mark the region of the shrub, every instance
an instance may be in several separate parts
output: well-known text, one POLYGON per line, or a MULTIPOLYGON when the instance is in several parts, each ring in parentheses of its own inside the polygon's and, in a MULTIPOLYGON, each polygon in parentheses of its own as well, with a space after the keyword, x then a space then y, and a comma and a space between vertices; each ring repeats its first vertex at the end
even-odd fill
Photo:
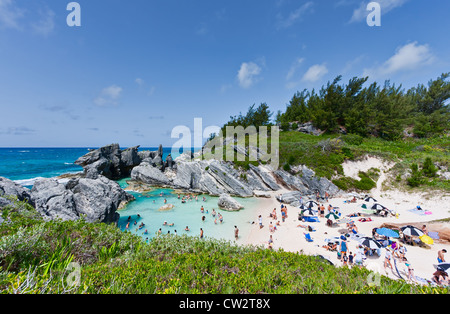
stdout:
POLYGON ((411 175, 407 180, 407 184, 412 187, 417 187, 423 183, 423 180, 419 171, 418 165, 415 163, 413 163, 410 168, 411 170, 411 175))
POLYGON ((355 180, 355 186, 358 190, 369 191, 374 188, 376 187, 376 183, 364 172, 359 172, 358 176, 361 178, 359 181, 355 180))
POLYGON ((435 177, 437 172, 437 168, 434 165, 430 157, 427 157, 423 165, 422 171, 425 176, 430 177, 435 177))
POLYGON ((363 137, 359 135, 355 134, 348 134, 341 136, 341 139, 346 143, 350 145, 354 145, 357 146, 361 145, 363 141, 363 137))
POLYGON ((284 122, 280 124, 282 125, 280 126, 282 131, 289 131, 290 129, 290 124, 288 122, 284 122))

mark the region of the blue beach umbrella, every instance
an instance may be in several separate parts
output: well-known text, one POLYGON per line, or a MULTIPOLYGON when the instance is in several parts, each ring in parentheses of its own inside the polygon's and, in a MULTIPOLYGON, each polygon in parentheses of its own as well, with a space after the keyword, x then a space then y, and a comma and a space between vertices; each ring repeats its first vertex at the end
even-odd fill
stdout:
POLYGON ((387 236, 385 237, 399 238, 399 233, 391 229, 387 228, 378 228, 377 230, 376 228, 376 233, 378 233, 380 235, 387 236))

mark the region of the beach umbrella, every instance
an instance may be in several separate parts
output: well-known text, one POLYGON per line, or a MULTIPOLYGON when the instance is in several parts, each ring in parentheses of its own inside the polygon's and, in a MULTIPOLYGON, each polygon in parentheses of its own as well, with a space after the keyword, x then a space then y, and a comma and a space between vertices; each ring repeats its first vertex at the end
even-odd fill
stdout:
POLYGON ((391 229, 387 228, 378 228, 377 230, 376 228, 376 233, 378 233, 380 235, 387 236, 385 237, 399 238, 399 233, 391 229))
POLYGON ((401 227, 400 229, 403 233, 404 235, 411 236, 417 236, 419 237, 425 234, 419 229, 413 226, 409 225, 407 226, 401 227))
POLYGON ((366 197, 364 200, 364 201, 369 202, 377 202, 377 200, 372 197, 366 197))
POLYGON ((360 244, 369 248, 370 249, 376 249, 381 248, 381 244, 376 241, 373 238, 365 237, 361 239, 360 244))
POLYGON ((315 214, 314 210, 311 209, 311 208, 307 208, 301 211, 302 216, 303 215, 308 216, 315 216, 315 214))
POLYGON ((434 242, 432 238, 425 234, 419 237, 422 242, 427 244, 432 245, 434 244, 434 242))
POLYGON ((448 262, 444 262, 440 263, 436 265, 434 265, 435 268, 439 270, 441 270, 447 272, 447 271, 450 267, 450 263, 448 262))
POLYGON ((386 209, 386 207, 380 204, 377 203, 373 204, 370 208, 370 209, 379 211, 380 210, 386 209))
POLYGON ((326 216, 325 214, 325 218, 332 220, 335 220, 339 219, 339 216, 332 212, 328 213, 326 216))
POLYGON ((307 201, 305 204, 305 205, 307 208, 315 206, 318 206, 318 203, 314 201, 310 200, 311 201, 307 201))

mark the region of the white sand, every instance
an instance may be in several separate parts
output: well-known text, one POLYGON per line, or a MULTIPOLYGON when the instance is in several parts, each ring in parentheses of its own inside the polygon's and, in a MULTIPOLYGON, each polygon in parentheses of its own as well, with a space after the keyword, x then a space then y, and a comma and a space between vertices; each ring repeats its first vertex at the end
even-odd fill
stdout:
MULTIPOLYGON (((337 266, 342 266, 342 262, 338 260, 336 252, 331 252, 322 247, 326 244, 325 240, 341 235, 339 230, 346 227, 345 223, 339 227, 327 227, 325 218, 320 218, 320 222, 309 223, 298 221, 299 209, 287 204, 288 216, 285 222, 281 222, 281 204, 276 200, 275 196, 288 191, 277 191, 271 193, 272 197, 268 199, 261 199, 262 205, 255 215, 255 223, 258 215, 262 215, 264 228, 260 229, 258 224, 254 225, 247 239, 242 239, 238 241, 244 244, 263 245, 267 248, 269 237, 271 233, 274 241, 273 248, 291 252, 300 252, 313 255, 319 254, 329 259, 337 266), (274 233, 269 232, 269 222, 276 223, 269 215, 276 207, 277 217, 281 224, 274 233), (306 230, 298 226, 299 224, 312 226, 316 231, 310 233, 314 241, 307 242, 303 234, 306 230)), ((368 193, 375 198, 381 204, 398 213, 398 217, 388 217, 370 216, 372 222, 358 222, 359 217, 353 218, 360 234, 372 237, 372 228, 378 228, 384 223, 392 223, 406 225, 410 223, 426 224, 429 231, 449 229, 450 223, 444 223, 433 225, 426 222, 450 217, 450 196, 437 194, 425 197, 419 194, 409 194, 397 191, 380 191, 381 184, 385 177, 384 171, 377 183, 377 188, 368 193), (419 215, 408 211, 418 205, 433 214, 429 215, 419 215)), ((437 264, 437 252, 445 247, 448 252, 445 260, 450 260, 450 242, 435 239, 435 243, 427 248, 417 246, 405 245, 407 249, 406 256, 414 269, 414 275, 430 280, 435 270, 432 264, 437 264)), ((360 199, 355 203, 344 203, 348 198, 331 198, 328 203, 323 203, 326 209, 330 203, 335 207, 339 207, 342 217, 362 211, 361 205, 366 202, 360 199)), ((389 269, 385 272, 384 265, 384 248, 380 257, 368 257, 363 264, 368 268, 394 279, 400 278, 389 269)), ((371 158, 357 165, 346 165, 346 170, 357 174, 358 169, 368 169, 373 166, 386 171, 389 167, 375 159, 371 158)), ((355 253, 358 241, 349 239, 348 244, 349 251, 355 253)), ((402 272, 407 268, 402 264, 397 263, 402 276, 406 279, 406 275, 402 272)))

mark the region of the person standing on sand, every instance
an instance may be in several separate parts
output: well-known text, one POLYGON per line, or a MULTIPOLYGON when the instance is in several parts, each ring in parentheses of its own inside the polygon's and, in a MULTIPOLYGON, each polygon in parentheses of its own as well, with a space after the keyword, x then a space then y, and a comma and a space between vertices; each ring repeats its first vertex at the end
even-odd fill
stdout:
POLYGON ((237 226, 234 226, 235 230, 234 229, 235 239, 237 241, 239 237, 239 230, 237 226))
POLYGON ((204 229, 200 228, 200 239, 203 239, 203 234, 204 236, 203 230, 204 229))
POLYGON ((384 265, 385 271, 388 264, 391 269, 392 271, 393 269, 393 267, 391 263, 392 253, 386 246, 385 258, 384 265))
POLYGON ((260 214, 258 218, 260 230, 261 229, 263 228, 262 217, 260 214))
POLYGON ((344 239, 343 238, 340 245, 340 249, 341 255, 342 256, 346 255, 348 250, 346 240, 344 239))

